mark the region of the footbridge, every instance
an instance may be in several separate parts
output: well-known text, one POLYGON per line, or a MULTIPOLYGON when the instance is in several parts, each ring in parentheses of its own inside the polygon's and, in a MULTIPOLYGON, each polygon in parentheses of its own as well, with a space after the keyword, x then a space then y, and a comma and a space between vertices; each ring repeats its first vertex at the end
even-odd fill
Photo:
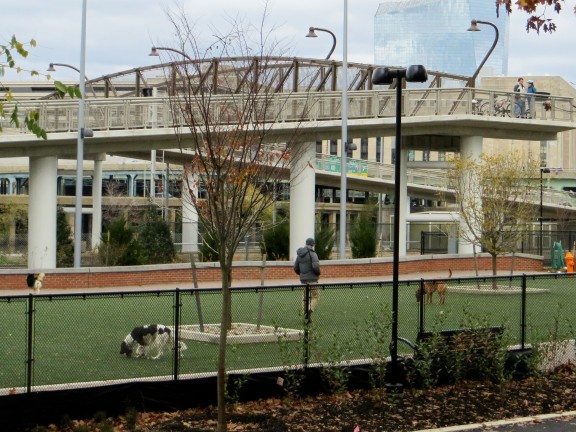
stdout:
MULTIPOLYGON (((94 137, 84 139, 84 159, 93 159, 99 165, 106 154, 149 160, 151 150, 164 150, 168 162, 184 164, 183 156, 195 151, 193 147, 177 149, 177 134, 181 134, 185 140, 190 131, 182 118, 171 109, 171 101, 178 97, 178 90, 185 76, 200 91, 210 90, 210 112, 215 114, 213 120, 222 130, 237 123, 237 119, 226 115, 250 82, 254 85, 253 70, 263 71, 257 82, 276 111, 268 116, 274 120, 268 127, 267 139, 269 143, 286 142, 297 133, 299 142, 308 143, 306 157, 317 161, 312 182, 339 187, 339 174, 327 171, 315 153, 315 141, 340 138, 342 122, 342 97, 340 88, 341 62, 307 59, 267 58, 265 66, 253 58, 178 61, 124 71, 86 82, 85 127, 94 130, 94 137), (229 85, 232 73, 235 85, 229 85)), ((572 98, 551 96, 531 104, 531 118, 513 118, 509 110, 497 110, 504 103, 513 106, 514 93, 464 87, 441 87, 443 81, 468 83, 468 78, 432 72, 428 87, 405 89, 402 95, 402 123, 403 145, 399 156, 405 161, 409 150, 445 151, 477 156, 482 152, 482 138, 529 140, 555 140, 558 133, 576 128, 572 98), (478 111, 478 98, 488 107, 478 111)), ((55 183, 57 159, 76 159, 79 101, 57 98, 55 93, 40 99, 18 101, 18 109, 22 116, 31 111, 40 113, 41 125, 48 133, 48 139, 40 140, 23 130, 14 130, 6 123, 0 138, 0 157, 30 157, 30 203, 39 202, 41 211, 36 215, 30 207, 29 268, 51 268, 55 266, 55 240, 42 234, 47 223, 48 209, 56 205, 55 183)), ((395 136, 396 83, 388 87, 374 87, 370 82, 375 65, 350 64, 349 74, 353 76, 348 93, 347 126, 349 138, 395 136)), ((349 177, 349 188, 379 192, 387 192, 394 186, 390 168, 379 164, 369 164, 366 175, 349 177)), ((441 184, 427 184, 437 176, 425 170, 413 171, 404 167, 402 191, 407 194, 409 177, 411 190, 433 195, 446 187, 441 184)), ((314 208, 299 208, 292 213, 303 215, 290 221, 303 233, 313 232, 314 208)), ((304 195, 314 194, 305 180, 307 188, 297 189, 297 193, 304 195)), ((546 205, 558 205, 550 193, 544 196, 546 205)), ((291 251, 303 241, 291 235, 291 251)), ((268 118, 259 118, 255 122, 266 122, 268 118)), ((429 162, 429 168, 442 168, 429 162)), ((295 199, 290 206, 297 206, 295 199)))

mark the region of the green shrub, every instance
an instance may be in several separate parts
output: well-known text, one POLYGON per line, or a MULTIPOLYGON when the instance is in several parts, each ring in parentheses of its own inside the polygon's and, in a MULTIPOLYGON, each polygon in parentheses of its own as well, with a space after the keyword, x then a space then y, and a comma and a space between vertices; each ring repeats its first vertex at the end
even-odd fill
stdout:
POLYGON ((320 260, 326 260, 330 259, 333 247, 335 242, 336 236, 334 228, 326 224, 320 224, 315 234, 315 250, 320 260))
POLYGON ((262 254, 265 254, 268 260, 289 260, 289 248, 290 228, 288 219, 284 219, 283 221, 264 230, 263 235, 263 240, 261 244, 261 248, 262 254))
POLYGON ((142 264, 156 264, 169 263, 173 262, 176 256, 176 252, 170 231, 169 225, 162 219, 156 206, 151 205, 147 209, 143 225, 139 232, 138 241, 138 245, 141 252, 141 260, 142 264))
POLYGON ((111 223, 108 227, 106 231, 102 233, 100 246, 98 251, 100 259, 103 265, 110 266, 118 266, 137 265, 141 264, 140 251, 138 243, 136 239, 134 230, 129 227, 125 219, 123 217, 111 223))
POLYGON ((202 243, 199 248, 200 256, 201 261, 206 262, 218 262, 219 260, 218 246, 216 240, 207 234, 202 237, 202 243))
POLYGON ((350 229, 350 240, 352 255, 353 258, 370 258, 376 256, 377 242, 377 228, 376 224, 373 220, 371 213, 362 213, 358 218, 357 222, 353 224, 350 229))
POLYGON ((74 259, 74 243, 72 237, 72 231, 67 221, 63 208, 58 205, 57 212, 57 257, 56 255, 57 263, 57 267, 72 267, 74 259))

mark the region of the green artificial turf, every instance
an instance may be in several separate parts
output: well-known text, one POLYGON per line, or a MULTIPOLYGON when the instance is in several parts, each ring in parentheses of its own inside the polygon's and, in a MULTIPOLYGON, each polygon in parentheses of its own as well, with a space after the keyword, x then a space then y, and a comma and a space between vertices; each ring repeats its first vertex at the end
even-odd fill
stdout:
MULTIPOLYGON (((119 354, 120 343, 134 326, 153 323, 173 325, 176 298, 173 292, 72 296, 38 296, 33 301, 33 385, 64 385, 68 383, 104 381, 163 376, 171 377, 174 373, 174 361, 171 350, 156 361, 128 358, 119 354)), ((319 305, 313 313, 309 336, 309 362, 333 363, 359 359, 382 359, 389 355, 391 323, 392 283, 358 284, 330 285, 321 290, 319 305)), ((520 343, 521 315, 521 294, 501 294, 502 290, 470 292, 461 292, 462 288, 476 289, 475 281, 451 279, 445 304, 440 306, 435 293, 434 303, 424 308, 425 331, 474 327, 504 326, 508 344, 520 343)), ((576 278, 551 276, 528 279, 528 294, 526 304, 527 343, 571 337, 576 313, 576 278), (545 289, 543 293, 532 293, 531 289, 545 289)), ((233 293, 232 322, 257 324, 261 304, 261 324, 301 330, 303 326, 301 289, 276 288, 262 291, 238 290, 233 293)), ((27 369, 28 299, 3 298, 0 305, 0 388, 25 387, 27 369)), ((228 370, 256 369, 271 367, 286 367, 302 362, 305 354, 303 341, 255 343, 228 346, 228 370)), ((189 291, 180 291, 181 321, 183 325, 199 323, 199 303, 204 324, 219 323, 221 295, 217 292, 204 292, 197 297, 189 291)), ((419 282, 400 281, 399 288, 398 336, 415 341, 418 330, 419 305, 414 294, 419 282)), ((187 348, 179 365, 179 374, 212 373, 216 371, 218 346, 214 344, 186 340, 187 348)), ((509 278, 498 279, 498 285, 510 285, 509 278)), ((511 285, 520 287, 520 278, 513 278, 511 285)), ((399 352, 405 352, 408 347, 399 345, 399 352)))

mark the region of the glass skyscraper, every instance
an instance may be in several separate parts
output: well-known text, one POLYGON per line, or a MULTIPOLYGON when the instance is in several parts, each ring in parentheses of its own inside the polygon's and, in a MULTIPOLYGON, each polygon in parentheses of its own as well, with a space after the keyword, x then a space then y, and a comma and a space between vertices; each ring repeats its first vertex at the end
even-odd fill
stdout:
POLYGON ((496 17, 495 4, 489 0, 388 0, 381 3, 375 16, 375 64, 382 66, 399 66, 404 67, 415 64, 422 64, 429 70, 465 76, 472 76, 490 48, 495 38, 495 31, 490 25, 478 24, 481 31, 475 32, 467 31, 473 19, 491 22, 498 27, 500 34, 498 44, 479 75, 507 75, 508 66, 508 15, 501 9, 500 17, 496 17))

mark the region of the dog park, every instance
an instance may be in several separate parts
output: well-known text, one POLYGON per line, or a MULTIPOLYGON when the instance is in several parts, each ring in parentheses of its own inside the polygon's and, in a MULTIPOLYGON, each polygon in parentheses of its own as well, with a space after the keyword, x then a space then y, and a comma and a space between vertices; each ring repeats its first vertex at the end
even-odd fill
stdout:
MULTIPOLYGON (((0 298, 2 336, 0 381, 1 395, 26 392, 113 384, 119 382, 158 379, 192 378, 216 373, 218 344, 212 341, 191 336, 203 327, 220 323, 220 296, 219 289, 179 290, 13 296, 0 298), (143 358, 129 358, 119 354, 119 345, 133 328, 147 323, 162 323, 175 329, 173 337, 188 347, 181 359, 171 351, 154 361, 143 358)), ((276 370, 280 373, 288 367, 320 365, 349 365, 382 361, 389 357, 391 315, 390 302, 392 287, 391 282, 320 284, 321 293, 319 305, 313 314, 311 324, 305 324, 302 302, 303 285, 233 288, 232 314, 233 322, 246 324, 239 340, 230 339, 227 370, 248 374, 276 370), (257 333, 274 333, 264 343, 257 333)), ((415 294, 425 280, 401 280, 399 288, 399 336, 416 342, 420 331, 437 332, 449 329, 503 327, 503 339, 507 346, 524 346, 552 340, 571 340, 574 328, 576 279, 566 274, 446 279, 448 285, 444 305, 434 296, 431 304, 416 301, 415 294)), ((399 354, 410 354, 409 346, 399 345, 399 354)))

